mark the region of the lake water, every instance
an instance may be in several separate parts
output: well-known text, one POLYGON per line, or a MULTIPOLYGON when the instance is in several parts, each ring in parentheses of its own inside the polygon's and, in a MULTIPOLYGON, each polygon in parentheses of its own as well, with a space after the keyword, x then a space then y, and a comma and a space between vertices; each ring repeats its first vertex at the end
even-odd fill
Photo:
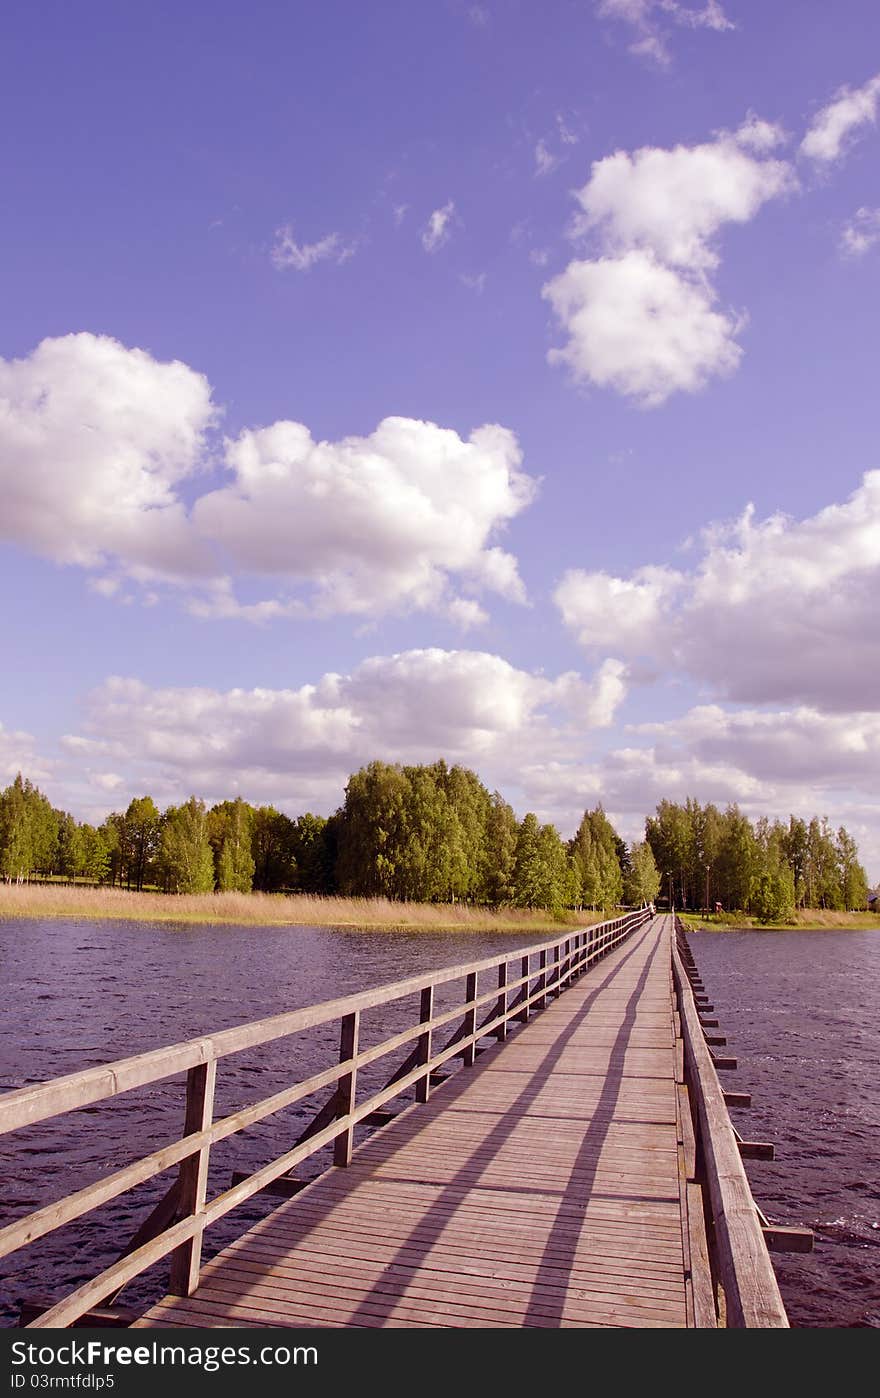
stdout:
POLYGON ((792 1326, 880 1326, 880 951, 880 930, 859 932, 751 931, 691 934, 690 945, 729 1048, 738 1061, 737 1071, 721 1073, 724 1087, 752 1092, 752 1108, 730 1113, 744 1138, 774 1142, 774 1162, 747 1161, 747 1170, 757 1203, 773 1223, 808 1226, 816 1232, 813 1254, 771 1254, 792 1326))
MULTIPOLYGON (((693 934, 691 945, 740 1069, 724 1075, 726 1085, 752 1090, 754 1108, 735 1117, 744 1136, 776 1142, 776 1163, 748 1162, 757 1202, 774 1222, 804 1224, 817 1230, 816 1251, 810 1256, 773 1255, 791 1323, 808 1326, 880 1326, 880 1188, 877 1181, 877 1143, 880 1137, 879 933, 745 933, 693 934)), ((138 923, 0 921, 0 951, 6 988, 6 1023, 0 1044, 0 1088, 9 1089, 436 968, 514 950, 524 937, 494 934, 365 932, 328 928, 246 928, 138 923)), ((63 1195, 177 1137, 183 1120, 182 1083, 175 1079, 0 1139, 9 1219, 63 1195)), ((0 1263, 0 1325, 14 1324, 22 1297, 52 1301, 111 1262, 172 1179, 168 1174, 0 1263)), ((217 1114, 233 1110, 335 1061, 338 1031, 331 1027, 222 1061, 218 1075, 217 1114)), ((289 1147, 323 1098, 319 1097, 213 1149, 210 1193, 228 1186, 233 1169, 254 1169, 289 1147)), ((362 1038, 366 1043, 414 1021, 415 1005, 403 1003, 365 1016, 362 1038)), ((207 1256, 273 1205, 258 1197, 210 1230, 207 1256)), ((138 1309, 164 1290, 167 1262, 128 1287, 120 1303, 138 1309)), ((397 1060, 375 1064, 364 1080, 380 1087, 397 1060)), ((300 1171, 307 1176, 324 1167, 326 1155, 300 1171)))

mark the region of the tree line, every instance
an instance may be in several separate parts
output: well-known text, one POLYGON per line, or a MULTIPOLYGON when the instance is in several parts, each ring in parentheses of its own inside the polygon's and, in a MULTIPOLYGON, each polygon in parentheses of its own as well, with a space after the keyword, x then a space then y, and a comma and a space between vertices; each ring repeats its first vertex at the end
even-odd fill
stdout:
POLYGON ((842 825, 834 832, 825 818, 802 819, 791 815, 787 823, 762 817, 752 824, 734 804, 721 811, 715 806, 689 799, 683 804, 662 800, 646 823, 646 836, 662 878, 664 894, 670 891, 677 907, 688 909, 714 908, 717 902, 725 909, 746 911, 765 921, 786 917, 800 907, 865 910, 869 891, 866 873, 859 861, 856 841, 842 825))
POLYGON ((695 908, 716 902, 767 917, 782 916, 800 903, 830 907, 865 907, 867 884, 854 841, 843 828, 833 835, 824 820, 750 823, 737 808, 662 801, 646 824, 646 839, 627 847, 599 805, 586 812, 570 841, 529 812, 520 820, 498 791, 490 792, 472 770, 441 761, 428 765, 370 764, 349 777, 342 806, 329 818, 307 814, 292 818, 270 806, 254 806, 240 797, 208 806, 194 796, 161 812, 150 795, 137 798, 99 825, 78 822, 20 775, 0 795, 0 876, 8 881, 53 876, 133 889, 157 888, 174 894, 225 891, 301 892, 553 909, 604 909, 655 901, 660 893, 673 895, 678 907, 695 908))

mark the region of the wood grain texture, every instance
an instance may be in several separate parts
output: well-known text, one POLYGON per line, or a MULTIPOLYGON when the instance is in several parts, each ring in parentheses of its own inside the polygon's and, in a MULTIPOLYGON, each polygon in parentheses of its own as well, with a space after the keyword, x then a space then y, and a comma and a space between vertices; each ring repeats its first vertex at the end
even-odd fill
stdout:
MULTIPOLYGON (((507 1040, 490 1048, 358 1148, 346 1168, 332 1168, 206 1264, 193 1297, 165 1297, 137 1321, 138 1328, 258 1326, 304 1327, 681 1328, 688 1322, 682 1178, 670 966, 671 919, 655 918, 525 1022, 509 1024, 507 1040)), ((559 958, 547 957, 548 980, 568 970, 573 948, 559 945, 559 958)))

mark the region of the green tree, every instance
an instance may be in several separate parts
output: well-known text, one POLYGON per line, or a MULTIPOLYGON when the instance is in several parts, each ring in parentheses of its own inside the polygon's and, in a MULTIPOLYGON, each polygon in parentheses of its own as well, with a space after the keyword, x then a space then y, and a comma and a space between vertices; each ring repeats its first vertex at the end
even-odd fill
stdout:
POLYGON ((297 874, 296 885, 301 892, 313 894, 330 894, 334 888, 333 870, 335 859, 335 845, 331 838, 333 831, 331 823, 325 818, 306 813, 295 820, 291 846, 295 861, 297 874))
POLYGON ((169 807, 163 817, 161 831, 161 864, 166 890, 181 894, 194 894, 211 892, 214 887, 214 858, 208 835, 208 822, 204 802, 193 796, 179 807, 169 807))
POLYGON ((399 867, 407 840, 406 818, 411 785, 401 768, 376 761, 351 776, 346 788, 345 802, 339 813, 339 843, 336 874, 340 893, 356 895, 398 897, 399 867))
POLYGON ((11 785, 0 794, 0 876, 9 881, 22 882, 35 873, 52 873, 58 856, 59 815, 36 786, 19 773, 11 785))
POLYGON ((661 880, 650 844, 645 841, 632 845, 630 852, 630 868, 624 880, 624 897, 627 902, 636 905, 654 902, 659 893, 661 880))
POLYGON ((519 826, 515 852, 513 876, 513 900, 516 905, 522 907, 535 907, 540 905, 541 877, 539 863, 539 844, 540 828, 535 814, 530 812, 526 814, 519 826))
POLYGON ((216 886, 219 891, 249 892, 253 885, 255 866, 252 850, 253 809, 240 797, 235 800, 216 804, 207 814, 207 831, 213 854, 216 886))
POLYGON ((159 850, 161 838, 160 815, 153 799, 148 796, 132 799, 125 813, 120 843, 125 853, 126 865, 125 871, 128 885, 140 891, 153 871, 153 862, 159 850))
POLYGON ((58 822, 58 834, 56 868, 58 873, 64 877, 73 880, 82 873, 84 855, 82 831, 73 816, 65 812, 57 812, 58 822))
POLYGON ((512 807, 495 790, 489 801, 482 866, 482 897, 490 906, 498 907, 511 901, 514 896, 514 873, 517 843, 517 821, 512 807))
POLYGON ((271 806, 263 806, 253 810, 251 818, 251 851, 254 864, 253 887, 262 892, 275 892, 296 887, 297 869, 294 847, 295 832, 293 820, 271 806))

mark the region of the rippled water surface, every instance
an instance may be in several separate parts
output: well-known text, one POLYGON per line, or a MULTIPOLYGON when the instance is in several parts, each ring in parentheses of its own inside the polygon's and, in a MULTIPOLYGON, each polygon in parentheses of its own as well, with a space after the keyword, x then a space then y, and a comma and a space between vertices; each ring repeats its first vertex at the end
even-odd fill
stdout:
MULTIPOLYGON (((0 1044, 0 1089, 12 1089, 239 1024, 416 975, 421 971, 481 959, 538 939, 517 934, 372 932, 330 928, 198 926, 142 923, 11 920, 0 923, 0 945, 6 1017, 0 1044)), ((184 1080, 179 1077, 0 1138, 0 1165, 4 1178, 4 1222, 61 1197, 180 1137, 183 1120, 184 1080)), ((23 1297, 52 1302, 112 1263, 171 1182, 173 1171, 0 1262, 0 1325, 15 1324, 23 1297)), ((312 1030, 220 1061, 215 1113, 222 1116, 338 1061, 339 1027, 312 1030)), ((255 1169, 290 1148, 328 1092, 323 1093, 213 1148, 209 1195, 229 1186, 233 1169, 255 1169)), ((362 1047, 411 1024, 418 1018, 417 997, 364 1014, 361 1025, 362 1047)), ((278 1201, 257 1197, 209 1230, 205 1255, 210 1255, 278 1201)), ((120 1303, 137 1309, 166 1289, 167 1261, 129 1285, 120 1303)), ((381 1087, 406 1050, 363 1071, 361 1085, 381 1087)), ((463 1000, 462 980, 436 995, 436 1013, 454 996, 463 1000)), ((328 1164, 326 1152, 297 1171, 308 1177, 328 1164)))
MULTIPOLYGON (((773 1255, 791 1322, 801 1326, 880 1326, 880 1191, 877 1162, 880 1133, 880 989, 880 933, 694 933, 693 952, 740 1068, 724 1084, 753 1092, 753 1109, 735 1116, 743 1136, 776 1142, 776 1162, 748 1162, 756 1199, 773 1222, 806 1224, 816 1230, 816 1251, 809 1256, 773 1255)), ((118 922, 24 921, 0 922, 6 1020, 0 1046, 0 1088, 11 1089, 209 1032, 518 946, 523 935, 373 932, 326 928, 243 928, 118 922)), ((178 1137, 183 1121, 183 1083, 179 1077, 0 1139, 6 1220, 49 1202, 178 1137)), ((0 1324, 15 1324, 21 1298, 56 1299, 112 1262, 172 1179, 168 1174, 0 1263, 0 1324)), ((216 1112, 222 1115, 332 1063, 338 1054, 338 1029, 319 1029, 220 1062, 216 1112)), ((228 1187, 233 1169, 254 1169, 290 1147, 322 1096, 213 1149, 210 1194, 228 1187)), ((373 1041, 413 1022, 418 1010, 411 1000, 364 1016, 362 1043, 373 1041)), ((236 1211, 208 1234, 208 1256, 272 1206, 259 1197, 236 1211)), ((165 1290, 167 1262, 128 1287, 121 1302, 137 1309, 165 1290)), ((380 1086, 397 1060, 375 1065, 364 1074, 365 1086, 380 1086)), ((313 1174, 327 1162, 325 1156, 301 1171, 313 1174)))
POLYGON ((807 1226, 816 1231, 813 1254, 772 1254, 789 1318, 794 1326, 880 1327, 880 931, 692 933, 690 942, 699 970, 739 1069, 721 1074, 725 1087, 752 1092, 753 1108, 731 1113, 744 1138, 775 1142, 775 1162, 748 1161, 747 1169, 757 1203, 772 1222, 807 1226))

